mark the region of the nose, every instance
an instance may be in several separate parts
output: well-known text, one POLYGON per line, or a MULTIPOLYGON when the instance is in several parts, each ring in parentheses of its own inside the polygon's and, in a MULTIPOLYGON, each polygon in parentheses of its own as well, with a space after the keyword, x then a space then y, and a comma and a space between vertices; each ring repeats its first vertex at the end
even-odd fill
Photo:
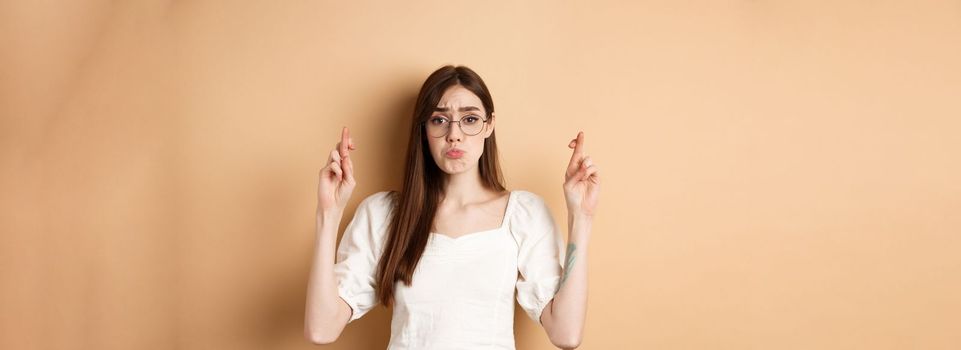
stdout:
POLYGON ((448 133, 446 137, 448 142, 458 142, 462 141, 463 137, 463 133, 460 127, 460 123, 450 123, 448 133))

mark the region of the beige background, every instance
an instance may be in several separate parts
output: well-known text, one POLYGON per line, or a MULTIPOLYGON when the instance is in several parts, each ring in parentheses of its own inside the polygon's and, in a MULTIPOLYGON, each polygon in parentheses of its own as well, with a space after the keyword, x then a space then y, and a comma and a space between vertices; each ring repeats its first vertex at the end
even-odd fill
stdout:
MULTIPOLYGON (((603 177, 603 192, 590 250, 590 302, 584 349, 961 349, 961 81, 961 1, 822 1, 504 2, 497 5, 463 1, 356 3, 233 1, 3 1, 0 10, 0 349, 311 349, 302 335, 304 298, 313 239, 317 171, 345 124, 354 130, 358 187, 348 209, 348 219, 363 196, 398 187, 407 121, 418 87, 431 71, 448 62, 477 69, 491 87, 499 118, 497 133, 509 188, 530 190, 546 198, 562 228, 566 217, 560 181, 571 151, 565 145, 581 129, 603 177)), ((389 335, 389 310, 380 307, 347 329, 333 349, 384 349, 389 335)), ((518 309, 515 316, 518 349, 552 349, 543 332, 518 309)))

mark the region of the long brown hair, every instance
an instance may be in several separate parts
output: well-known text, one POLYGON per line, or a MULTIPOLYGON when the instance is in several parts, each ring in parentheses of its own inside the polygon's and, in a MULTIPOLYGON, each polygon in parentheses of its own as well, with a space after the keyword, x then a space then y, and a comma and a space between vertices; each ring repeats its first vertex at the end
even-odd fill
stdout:
MULTIPOLYGON (((494 110, 493 101, 486 85, 477 73, 465 66, 446 65, 431 73, 422 86, 417 98, 412 116, 403 185, 400 191, 391 191, 393 207, 383 254, 377 268, 377 297, 384 306, 392 306, 395 293, 395 283, 402 280, 407 287, 411 285, 414 271, 426 247, 436 211, 443 194, 446 174, 437 165, 430 154, 425 125, 446 90, 453 86, 460 85, 472 92, 480 99, 486 112, 485 118, 490 119, 494 110)), ((493 132, 485 139, 483 152, 479 160, 479 171, 484 187, 499 192, 506 190, 499 166, 495 136, 493 132)))

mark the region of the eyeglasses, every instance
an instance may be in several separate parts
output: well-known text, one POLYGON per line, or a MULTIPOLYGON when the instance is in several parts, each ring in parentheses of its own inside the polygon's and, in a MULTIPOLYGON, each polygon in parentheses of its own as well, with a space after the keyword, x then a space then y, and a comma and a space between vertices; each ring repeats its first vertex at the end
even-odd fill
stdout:
POLYGON ((461 130, 464 134, 472 136, 479 134, 484 129, 484 125, 489 122, 490 119, 482 119, 473 115, 469 115, 464 117, 463 117, 458 121, 452 121, 445 117, 434 116, 423 122, 426 126, 427 132, 431 137, 443 137, 449 134, 451 123, 458 123, 461 130))

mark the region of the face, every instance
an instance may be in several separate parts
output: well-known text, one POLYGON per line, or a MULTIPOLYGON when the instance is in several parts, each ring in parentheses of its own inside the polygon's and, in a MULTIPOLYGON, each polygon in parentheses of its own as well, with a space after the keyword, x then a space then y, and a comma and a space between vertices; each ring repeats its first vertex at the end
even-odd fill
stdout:
MULTIPOLYGON (((448 124, 450 129, 446 136, 436 137, 427 134, 430 151, 438 167, 448 174, 457 174, 472 170, 477 167, 483 151, 485 139, 492 134, 495 120, 493 114, 490 121, 483 126, 478 134, 474 135, 465 134, 458 123, 448 124), (460 154, 452 154, 448 152, 454 149, 461 150, 460 154)), ((486 117, 486 112, 479 97, 469 90, 459 85, 454 85, 446 90, 432 114, 428 120, 428 125, 433 124, 432 118, 445 118, 449 121, 456 121, 463 120, 465 125, 473 120, 480 124, 486 117)))

